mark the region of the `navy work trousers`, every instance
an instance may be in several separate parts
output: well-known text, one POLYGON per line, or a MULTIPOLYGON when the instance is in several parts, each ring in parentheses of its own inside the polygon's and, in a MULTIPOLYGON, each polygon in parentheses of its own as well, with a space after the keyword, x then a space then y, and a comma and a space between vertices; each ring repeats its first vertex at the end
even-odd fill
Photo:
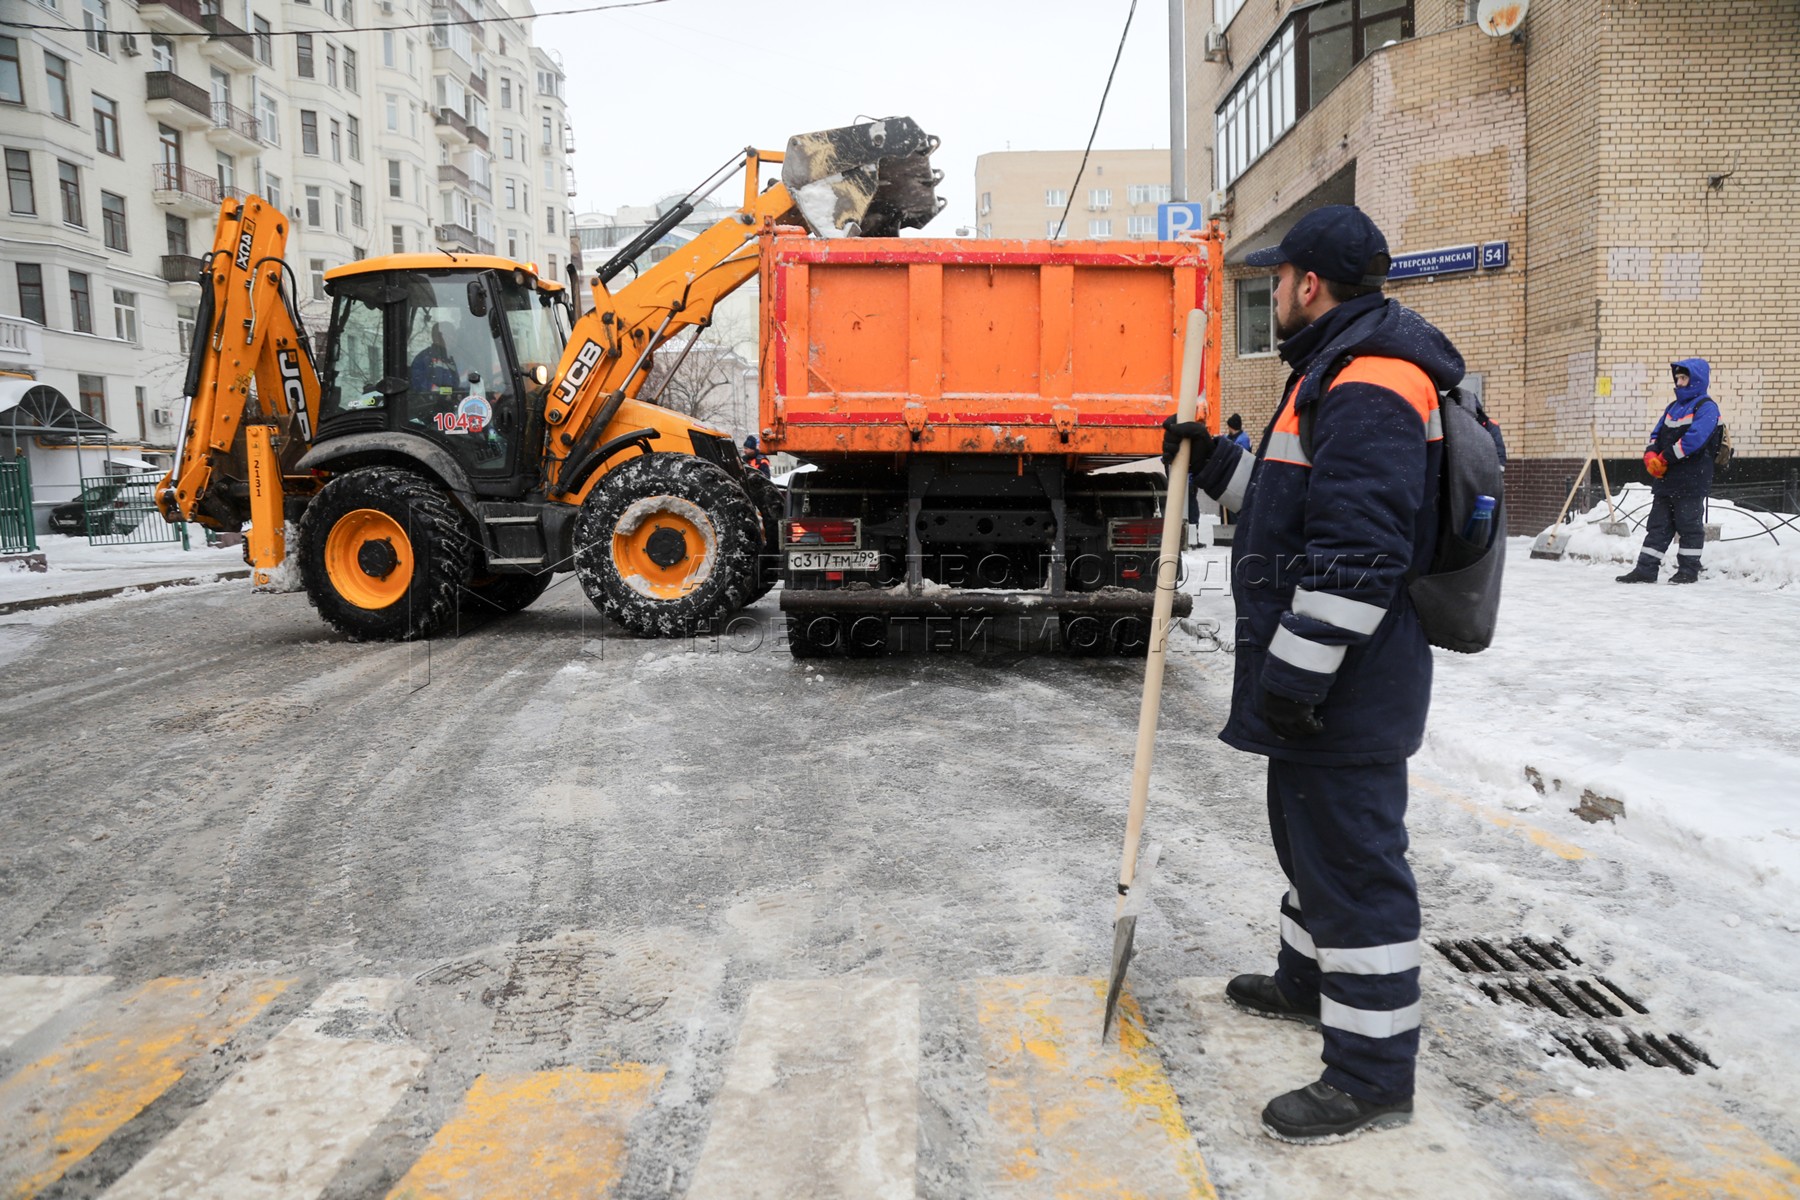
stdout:
POLYGON ((1652 577, 1657 575, 1673 537, 1679 532, 1678 570, 1696 574, 1700 571, 1704 542, 1704 516, 1706 497, 1702 495, 1669 496, 1654 495, 1645 538, 1635 570, 1640 574, 1652 577))
POLYGON ((1290 1000, 1303 1003, 1319 997, 1324 1039, 1325 1082, 1349 1094, 1377 1103, 1394 1103, 1412 1097, 1420 1020, 1420 912, 1415 881, 1406 859, 1407 770, 1405 762, 1356 766, 1320 766, 1270 759, 1268 774, 1268 806, 1274 846, 1290 887, 1281 902, 1281 940, 1276 980, 1290 1000))

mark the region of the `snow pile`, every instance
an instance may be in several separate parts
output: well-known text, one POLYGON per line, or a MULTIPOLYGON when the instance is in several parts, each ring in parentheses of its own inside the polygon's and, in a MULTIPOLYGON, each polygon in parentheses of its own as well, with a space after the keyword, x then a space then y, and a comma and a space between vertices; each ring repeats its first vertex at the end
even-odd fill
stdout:
POLYGON ((49 566, 45 572, 32 572, 22 565, 0 568, 0 602, 79 594, 120 587, 180 580, 217 578, 221 573, 245 570, 241 547, 206 547, 196 529, 194 549, 185 552, 179 543, 91 546, 85 537, 48 534, 39 536, 39 547, 49 566))
MULTIPOLYGON (((1719 526, 1720 538, 1706 544, 1702 561, 1707 571, 1789 586, 1800 583, 1800 520, 1792 514, 1773 513, 1744 508, 1728 500, 1709 500, 1707 522, 1719 526)), ((1621 537, 1603 532, 1611 517, 1605 501, 1584 513, 1574 514, 1561 526, 1553 527, 1570 531, 1569 556, 1573 558, 1627 564, 1636 562, 1653 498, 1647 485, 1631 483, 1614 495, 1611 502, 1620 519, 1630 525, 1629 535, 1621 537)), ((1666 562, 1672 571, 1676 544, 1672 541, 1666 562)))

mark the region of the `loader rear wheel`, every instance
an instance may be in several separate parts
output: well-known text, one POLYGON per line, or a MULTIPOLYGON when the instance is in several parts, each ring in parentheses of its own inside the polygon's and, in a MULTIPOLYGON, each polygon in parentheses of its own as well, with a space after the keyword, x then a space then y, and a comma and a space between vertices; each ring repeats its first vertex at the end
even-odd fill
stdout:
POLYGON ((433 635, 455 615, 458 593, 470 577, 472 546, 463 515, 443 489, 414 472, 392 467, 371 467, 348 472, 329 481, 307 507, 300 524, 300 568, 305 591, 324 619, 352 640, 410 640, 433 635))
POLYGON ((785 515, 786 498, 781 488, 757 471, 746 470, 745 491, 757 509, 760 519, 762 537, 754 588, 749 598, 752 602, 767 594, 782 575, 781 523, 785 515))
POLYGON ((604 614, 638 637, 681 637, 705 631, 748 602, 753 593, 762 538, 758 513, 743 488, 719 467, 687 454, 659 453, 636 458, 611 471, 587 496, 575 525, 575 567, 585 594, 604 614))
POLYGON ((472 580, 459 594, 460 610, 472 616, 502 616, 522 611, 541 597, 552 581, 552 574, 547 571, 541 574, 510 574, 486 576, 472 580))

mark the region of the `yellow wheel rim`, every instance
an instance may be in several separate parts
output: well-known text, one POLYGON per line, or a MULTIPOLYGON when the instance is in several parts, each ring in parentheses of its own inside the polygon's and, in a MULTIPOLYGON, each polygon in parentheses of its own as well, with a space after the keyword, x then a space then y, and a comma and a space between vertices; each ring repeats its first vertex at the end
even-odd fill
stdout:
POLYGON ((677 600, 691 593, 711 575, 717 553, 714 529, 703 510, 691 502, 676 496, 656 496, 637 501, 622 515, 612 538, 612 558, 619 577, 636 592, 660 600, 677 600))
POLYGON ((324 559, 327 575, 335 591, 354 606, 369 610, 385 609, 403 599, 413 579, 414 554, 406 531, 393 517, 376 509, 356 509, 336 521, 326 538, 324 559))

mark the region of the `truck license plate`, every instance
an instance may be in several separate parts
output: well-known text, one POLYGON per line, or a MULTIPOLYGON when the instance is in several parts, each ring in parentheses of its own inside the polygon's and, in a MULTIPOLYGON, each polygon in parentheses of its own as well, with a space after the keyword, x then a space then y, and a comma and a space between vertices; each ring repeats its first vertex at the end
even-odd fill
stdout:
POLYGON ((787 564, 789 571, 822 571, 873 570, 878 567, 879 552, 873 549, 851 551, 789 551, 787 564))

